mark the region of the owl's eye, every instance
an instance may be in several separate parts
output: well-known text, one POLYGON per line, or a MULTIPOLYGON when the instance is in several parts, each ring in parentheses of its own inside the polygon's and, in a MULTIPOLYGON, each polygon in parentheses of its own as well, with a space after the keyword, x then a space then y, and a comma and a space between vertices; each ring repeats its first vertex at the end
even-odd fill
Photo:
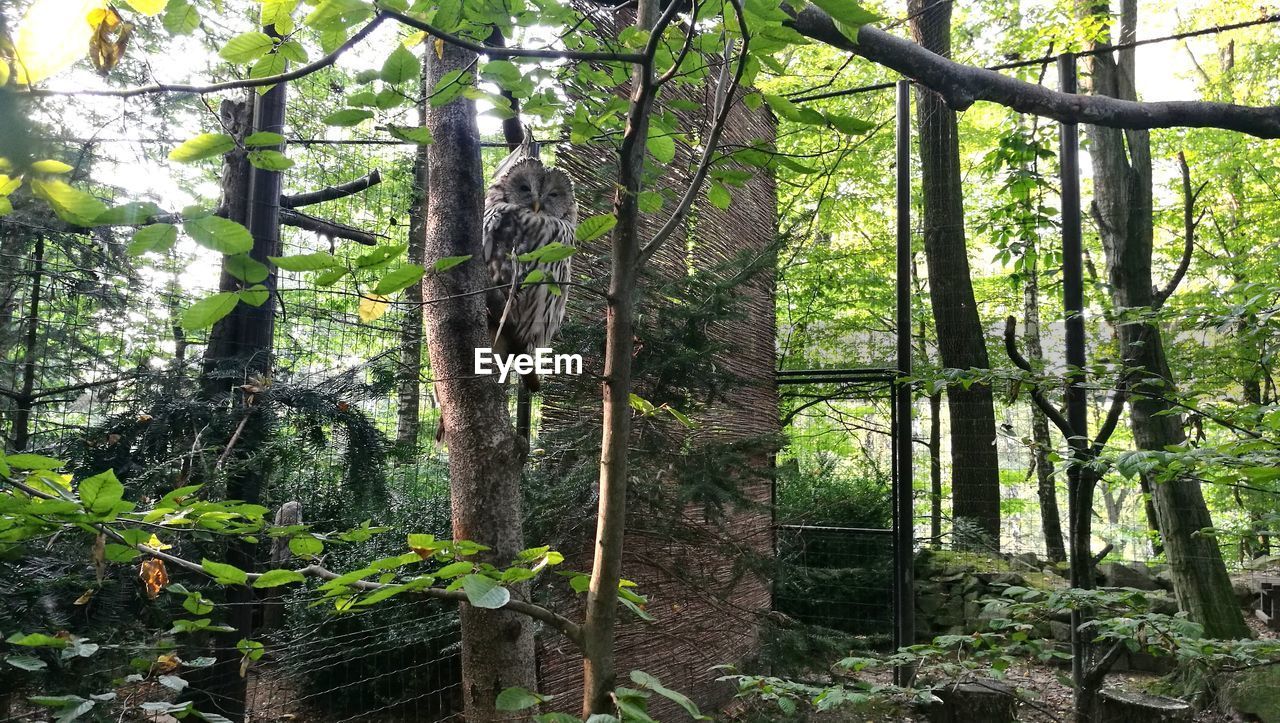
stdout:
POLYGON ((558 192, 552 192, 547 195, 552 198, 559 196, 558 192))

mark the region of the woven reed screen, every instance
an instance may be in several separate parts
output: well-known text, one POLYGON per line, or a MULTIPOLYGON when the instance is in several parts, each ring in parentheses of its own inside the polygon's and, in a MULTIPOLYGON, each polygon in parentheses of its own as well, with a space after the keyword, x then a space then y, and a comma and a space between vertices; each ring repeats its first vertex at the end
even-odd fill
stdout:
MULTIPOLYGON (((771 607, 768 582, 740 569, 744 555, 725 552, 734 547, 744 553, 771 556, 770 482, 771 453, 752 453, 744 466, 723 469, 726 480, 757 505, 731 508, 714 532, 703 521, 703 507, 688 507, 681 526, 706 529, 706 537, 668 534, 670 526, 644 516, 643 505, 630 504, 623 575, 649 597, 648 611, 658 622, 645 624, 623 609, 617 642, 620 684, 628 685, 627 672, 642 669, 706 706, 722 702, 733 691, 715 681, 714 665, 740 661, 756 651, 758 615, 771 607)), ((700 197, 685 228, 675 234, 652 260, 642 284, 647 287, 696 271, 735 275, 731 261, 745 256, 765 259, 765 269, 734 284, 736 318, 713 324, 708 333, 725 350, 715 355, 715 364, 738 379, 699 411, 692 431, 670 423, 662 436, 677 461, 702 445, 719 445, 773 435, 779 431, 778 401, 773 373, 775 362, 775 318, 772 250, 776 229, 775 181, 766 173, 759 173, 733 192, 731 206, 722 212, 700 197)), ((599 382, 602 371, 600 349, 584 356, 584 376, 552 378, 543 394, 542 431, 600 427, 599 382), (581 399, 595 399, 591 406, 580 407, 581 399)), ((581 218, 611 211, 617 156, 610 145, 562 146, 555 162, 574 178, 581 218)), ((561 639, 549 633, 540 642, 540 691, 556 695, 562 709, 572 711, 580 698, 581 657, 561 639)), ((659 189, 671 192, 662 210, 642 216, 642 239, 651 236, 671 213, 675 195, 687 187, 696 154, 687 144, 677 141, 677 156, 665 171, 659 189)), ((738 100, 722 140, 722 148, 775 140, 775 122, 767 110, 750 111, 738 100)), ((712 87, 686 87, 672 94, 701 106, 699 111, 677 111, 681 132, 698 139, 709 123, 712 87)), ((600 280, 608 277, 608 237, 587 244, 573 257, 575 281, 600 280)), ((574 537, 564 546, 570 568, 587 571, 591 568, 594 519, 564 521, 574 537)), ((574 289, 570 296, 570 315, 577 320, 604 319, 601 299, 574 289)), ((678 470, 642 468, 660 466, 651 454, 637 461, 634 454, 632 477, 661 478, 678 474, 678 470)), ((643 290, 638 310, 640 327, 652 321, 643 290)), ((577 616, 583 599, 557 601, 577 616)), ((636 393, 643 396, 654 380, 636 378, 636 393)), ((634 434, 653 434, 652 422, 634 434)), ((596 18, 599 28, 614 24, 607 19, 596 18)), ((655 700, 654 709, 663 713, 664 705, 655 700)))

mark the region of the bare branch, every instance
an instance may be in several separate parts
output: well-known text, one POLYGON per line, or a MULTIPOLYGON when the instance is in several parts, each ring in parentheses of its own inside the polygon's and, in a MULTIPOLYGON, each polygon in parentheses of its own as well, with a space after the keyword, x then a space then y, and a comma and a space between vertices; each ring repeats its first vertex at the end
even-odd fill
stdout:
POLYGON ((371 173, 361 178, 309 192, 302 193, 289 196, 282 196, 281 201, 282 208, 296 208, 351 196, 378 184, 383 180, 379 169, 374 169, 371 173))
POLYGON ((802 34, 899 72, 939 93, 951 108, 961 111, 980 100, 995 102, 1017 111, 1052 118, 1063 122, 1135 129, 1178 127, 1212 127, 1237 131, 1264 138, 1280 138, 1280 107, 1259 108, 1225 103, 1201 101, 1137 102, 1096 95, 1087 96, 1063 93, 987 70, 951 61, 927 50, 913 42, 867 25, 860 26, 855 41, 843 35, 829 15, 810 3, 800 12, 783 5, 794 16, 789 25, 802 34))
POLYGON ((1016 318, 1011 315, 1007 317, 1004 335, 1004 343, 1007 355, 1016 367, 1032 375, 1030 391, 1034 403, 1061 432, 1070 441, 1078 439, 1071 425, 1065 417, 1043 394, 1039 384, 1034 378, 1035 371, 1017 348, 1016 331, 1016 318))
POLYGON ((1184 231, 1184 247, 1179 264, 1174 274, 1164 289, 1156 290, 1152 305, 1152 309, 1160 309, 1180 284, 1188 270, 1194 253, 1195 232, 1203 212, 1199 218, 1194 213, 1195 203, 1204 186, 1193 192, 1189 168, 1184 152, 1179 151, 1178 158, 1182 184, 1184 231))
POLYGON ((383 13, 379 13, 345 42, 330 53, 309 64, 302 65, 290 71, 277 75, 254 79, 246 79, 203 85, 162 83, 146 86, 116 89, 93 89, 66 91, 35 89, 15 91, 16 95, 39 97, 52 96, 101 96, 126 98, 152 94, 173 93, 202 95, 228 90, 269 86, 298 79, 334 64, 340 56, 361 42, 388 17, 383 13))
POLYGON ((347 239, 361 244, 370 246, 377 245, 377 235, 335 222, 323 220, 296 210, 281 207, 279 219, 281 224, 287 225, 308 230, 327 237, 347 239))

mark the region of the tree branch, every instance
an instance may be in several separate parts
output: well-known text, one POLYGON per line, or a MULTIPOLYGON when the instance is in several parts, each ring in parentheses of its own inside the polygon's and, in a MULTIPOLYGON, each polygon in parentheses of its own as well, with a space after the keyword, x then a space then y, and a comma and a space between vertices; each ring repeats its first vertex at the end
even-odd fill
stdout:
POLYGON ((1194 205, 1204 186, 1193 192, 1188 164, 1184 152, 1179 151, 1178 158, 1182 184, 1184 232, 1184 246, 1181 258, 1178 266, 1165 288, 1155 292, 1152 307, 1156 310, 1160 309, 1180 284, 1188 270, 1193 256, 1196 229, 1200 220, 1194 213, 1194 205))
MULTIPOLYGON (((522 614, 545 623, 559 631, 581 648, 582 634, 578 624, 548 609, 532 603, 512 598, 501 608, 522 614)), ((90 528, 120 543, 176 566, 209 577, 213 577, 202 565, 144 544, 132 544, 121 534, 101 523, 89 523, 90 528)), ((470 602, 465 591, 439 588, 423 588, 412 592, 427 597, 458 602, 470 602)), ((300 574, 325 580, 337 579, 342 576, 315 563, 294 571, 300 574)), ((49 500, 63 499, 12 479, 0 478, 1 481, 33 497, 49 500)), ((380 583, 362 580, 350 582, 349 587, 369 591, 395 586, 395 583, 380 583)), ((262 577, 264 573, 247 573, 247 579, 249 583, 262 577)))
POLYGON ((269 86, 298 79, 334 64, 340 56, 361 42, 388 17, 383 13, 378 13, 364 26, 332 52, 311 63, 299 66, 293 70, 277 75, 254 79, 246 79, 203 85, 162 83, 146 86, 116 89, 93 89, 66 91, 39 89, 15 91, 15 95, 24 95, 36 97, 55 96, 101 96, 126 98, 150 94, 175 93, 203 95, 228 90, 269 86))
POLYGON ((404 24, 427 33, 432 36, 445 42, 493 58, 512 58, 517 57, 576 60, 602 62, 619 62, 648 65, 652 56, 633 53, 590 52, 584 51, 522 48, 514 47, 497 47, 487 44, 470 41, 444 31, 422 20, 394 9, 377 4, 381 15, 393 18, 404 24))
MULTIPOLYGON (((734 101, 733 97, 745 72, 749 38, 745 25, 745 16, 740 0, 730 0, 743 24, 743 39, 736 70, 730 80, 726 66, 717 85, 715 96, 720 102, 704 147, 698 167, 674 213, 642 249, 638 258, 639 265, 645 263, 686 218, 708 173, 734 101)), ((732 49, 732 41, 726 43, 726 64, 732 49)))
POLYGON ((826 13, 811 4, 798 12, 784 4, 783 8, 793 16, 790 25, 803 35, 855 54, 903 74, 940 94, 951 108, 960 112, 980 100, 995 102, 1017 111, 1051 118, 1064 122, 1134 129, 1178 127, 1212 127, 1237 131, 1263 138, 1280 138, 1280 107, 1259 108, 1226 103, 1199 101, 1137 102, 1096 95, 1089 96, 1063 93, 987 70, 951 61, 927 50, 915 43, 867 25, 859 26, 855 41, 845 36, 826 13))
POLYGON ((1032 376, 1030 393, 1035 404, 1069 441, 1077 439, 1077 435, 1066 418, 1042 393, 1039 382, 1034 379, 1035 372, 1029 362, 1025 359, 1017 348, 1016 331, 1016 318, 1011 315, 1007 317, 1004 335, 1004 342, 1006 353, 1015 366, 1032 376))
POLYGON ((334 238, 342 238, 366 245, 372 246, 377 245, 377 235, 335 222, 320 219, 290 208, 281 207, 279 217, 280 223, 314 232, 321 235, 334 238))
POLYGON ((292 209, 347 197, 363 191, 379 183, 383 180, 379 169, 374 169, 371 173, 361 178, 309 192, 281 197, 281 207, 292 209))

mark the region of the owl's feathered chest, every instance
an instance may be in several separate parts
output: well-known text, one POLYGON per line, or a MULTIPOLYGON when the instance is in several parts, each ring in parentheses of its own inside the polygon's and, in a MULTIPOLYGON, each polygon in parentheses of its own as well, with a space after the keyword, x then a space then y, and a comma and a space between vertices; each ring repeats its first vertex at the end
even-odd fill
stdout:
POLYGON ((534 268, 543 268, 551 280, 568 281, 569 259, 549 264, 536 264, 518 261, 514 258, 555 242, 571 246, 574 241, 574 226, 568 222, 542 213, 536 213, 526 207, 504 202, 488 203, 485 210, 483 249, 484 259, 490 271, 491 280, 498 284, 510 284, 514 272, 519 271, 526 274, 534 268))

